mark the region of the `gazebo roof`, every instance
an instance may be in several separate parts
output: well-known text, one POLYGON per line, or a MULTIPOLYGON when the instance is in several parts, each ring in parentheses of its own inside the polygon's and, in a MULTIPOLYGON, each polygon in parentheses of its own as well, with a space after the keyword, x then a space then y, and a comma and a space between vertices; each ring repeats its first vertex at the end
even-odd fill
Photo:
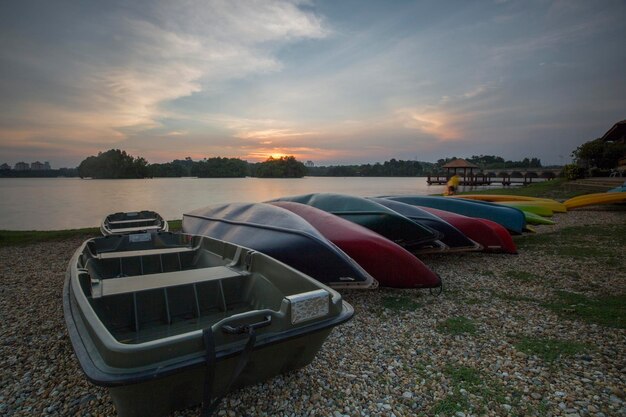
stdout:
POLYGON ((479 168, 478 166, 469 162, 464 159, 456 159, 444 165, 443 168, 447 168, 445 169, 452 168, 479 168))
POLYGON ((623 140, 626 136, 626 119, 618 122, 602 136, 601 140, 605 142, 608 141, 616 141, 623 140))

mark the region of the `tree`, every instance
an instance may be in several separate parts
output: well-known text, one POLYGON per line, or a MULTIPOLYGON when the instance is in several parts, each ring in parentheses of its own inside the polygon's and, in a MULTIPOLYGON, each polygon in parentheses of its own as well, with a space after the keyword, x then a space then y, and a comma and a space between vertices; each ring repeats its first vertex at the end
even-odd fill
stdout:
POLYGON ((97 156, 91 156, 82 161, 78 167, 78 172, 81 177, 104 178, 110 179, 125 178, 143 178, 149 175, 148 168, 148 162, 142 157, 135 158, 125 152, 118 149, 112 149, 105 152, 99 152, 97 156))
POLYGON ((618 161, 626 152, 626 144, 604 141, 599 138, 594 140, 586 142, 575 149, 572 153, 572 155, 577 162, 584 165, 588 168, 596 167, 602 169, 610 169, 617 166, 618 161))
POLYGON ((300 178, 306 175, 307 170, 304 164, 296 160, 294 156, 284 156, 276 159, 272 157, 268 158, 265 162, 256 165, 255 176, 262 178, 300 178))

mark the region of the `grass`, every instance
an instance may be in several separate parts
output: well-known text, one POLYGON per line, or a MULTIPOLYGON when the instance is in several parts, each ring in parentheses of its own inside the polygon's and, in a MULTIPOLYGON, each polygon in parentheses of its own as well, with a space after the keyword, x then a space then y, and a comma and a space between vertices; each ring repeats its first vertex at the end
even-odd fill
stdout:
POLYGON ((551 310, 564 317, 581 320, 586 322, 598 324, 606 327, 619 328, 623 329, 626 328, 626 294, 610 295, 600 296, 597 298, 589 298, 583 295, 565 291, 557 291, 555 299, 542 305, 551 310))
POLYGON ((382 301, 383 307, 395 311, 413 311, 423 306, 414 300, 408 297, 400 296, 385 296, 382 301))
POLYGON ((448 364, 444 369, 444 373, 449 381, 452 392, 445 397, 434 404, 430 411, 430 415, 438 414, 449 415, 453 415, 457 412, 462 411, 474 413, 478 412, 479 414, 485 411, 488 404, 492 401, 499 403, 504 403, 504 390, 501 384, 480 373, 477 369, 467 366, 448 364), (481 404, 470 404, 467 396, 460 393, 462 389, 482 399, 481 404))
POLYGON ((514 295, 515 294, 509 294, 500 292, 498 293, 493 293, 492 296, 499 299, 507 301, 511 301, 532 302, 538 302, 539 300, 530 297, 514 295))
POLYGON ((437 327, 437 329, 442 332, 454 335, 467 334, 476 334, 476 327, 473 321, 465 317, 459 316, 461 317, 456 317, 450 318, 441 323, 437 327))
POLYGON ((527 282, 533 282, 540 281, 544 278, 529 272, 525 271, 510 270, 505 272, 505 276, 512 279, 516 281, 527 282))
POLYGON ((20 246, 40 242, 60 240, 76 237, 83 237, 87 238, 100 235, 100 231, 99 228, 85 228, 81 229, 60 230, 50 231, 14 231, 0 230, 0 247, 9 246, 20 246))
POLYGON ((529 355, 534 355, 539 357, 548 362, 553 362, 562 357, 571 356, 576 354, 585 352, 591 350, 588 345, 578 342, 565 340, 524 337, 518 342, 513 345, 517 348, 516 349, 529 355))
POLYGON ((624 266, 625 262, 622 252, 623 248, 626 244, 626 224, 610 225, 576 226, 561 229, 555 232, 536 235, 526 235, 515 241, 519 249, 542 251, 549 254, 577 259, 596 259, 610 266, 617 267, 624 266))
MULTIPOLYGON (((0 230, 0 247, 11 246, 21 246, 29 244, 50 241, 55 241, 77 237, 89 238, 101 235, 99 228, 87 228, 63 230, 43 231, 20 231, 0 230)), ((168 222, 170 231, 180 231, 182 227, 182 220, 173 220, 168 222)))
POLYGON ((432 407, 430 411, 430 415, 435 415, 440 414, 448 416, 449 415, 453 415, 457 412, 470 409, 470 406, 467 398, 459 393, 455 393, 448 395, 444 398, 440 400, 432 407))

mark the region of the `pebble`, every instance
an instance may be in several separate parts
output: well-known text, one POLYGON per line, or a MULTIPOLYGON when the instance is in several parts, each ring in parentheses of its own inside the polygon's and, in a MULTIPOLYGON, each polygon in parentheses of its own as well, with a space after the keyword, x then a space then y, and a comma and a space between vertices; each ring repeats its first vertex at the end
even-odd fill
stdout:
MULTIPOLYGON (((227 394, 217 416, 288 416, 377 417, 433 415, 432 409, 461 394, 466 404, 454 416, 530 415, 541 407, 547 416, 610 416, 624 414, 626 331, 559 317, 541 305, 559 290, 581 293, 593 298, 598 294, 626 293, 623 261, 618 265, 592 264, 585 257, 567 258, 524 248, 517 256, 475 253, 423 256, 422 260, 443 278, 447 289, 438 297, 429 296, 428 291, 379 288, 371 291, 340 290, 345 300, 354 306, 356 314, 351 322, 335 328, 312 363, 304 368, 227 394), (520 338, 538 338, 579 341, 593 346, 592 351, 550 362, 516 348, 520 338), (477 332, 453 335, 439 331, 440 322, 455 317, 465 317, 477 326, 477 332), (399 312, 381 307, 389 297, 407 297, 421 305, 420 309, 399 312), (541 282, 521 282, 512 277, 512 271, 526 272, 546 278, 541 282)), ((0 247, 0 317, 15 318, 0 321, 0 414, 10 416, 52 415, 113 416, 117 414, 106 389, 88 383, 78 365, 65 330, 61 295, 67 262, 82 239, 69 239, 17 247, 0 247)), ((626 224, 626 211, 576 210, 555 216, 557 226, 537 226, 537 236, 565 226, 592 224, 626 224)), ((198 416, 198 406, 175 413, 181 417, 198 416)), ((523 243, 526 235, 514 239, 523 243)))

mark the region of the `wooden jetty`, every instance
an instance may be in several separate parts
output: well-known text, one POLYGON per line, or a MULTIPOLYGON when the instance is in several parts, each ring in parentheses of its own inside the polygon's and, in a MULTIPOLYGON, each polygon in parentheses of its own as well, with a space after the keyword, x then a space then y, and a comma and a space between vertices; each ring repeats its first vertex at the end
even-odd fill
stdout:
MULTIPOLYGON (((519 184, 524 185, 532 183, 533 178, 537 178, 536 175, 525 175, 521 178, 513 177, 509 175, 501 177, 496 177, 485 174, 474 174, 460 177, 459 186, 474 186, 498 184, 507 185, 519 184)), ((427 185, 446 185, 451 176, 447 175, 427 175, 427 185)))
POLYGON ((547 168, 505 169, 492 170, 488 172, 483 172, 481 168, 463 159, 455 159, 442 167, 447 170, 445 174, 432 174, 427 176, 427 183, 430 185, 446 185, 452 176, 459 175, 459 186, 476 186, 498 184, 506 186, 515 184, 524 185, 531 184, 534 178, 538 178, 551 179, 556 177, 560 172, 562 168, 554 169, 547 168), (478 171, 475 174, 474 170, 478 171))

